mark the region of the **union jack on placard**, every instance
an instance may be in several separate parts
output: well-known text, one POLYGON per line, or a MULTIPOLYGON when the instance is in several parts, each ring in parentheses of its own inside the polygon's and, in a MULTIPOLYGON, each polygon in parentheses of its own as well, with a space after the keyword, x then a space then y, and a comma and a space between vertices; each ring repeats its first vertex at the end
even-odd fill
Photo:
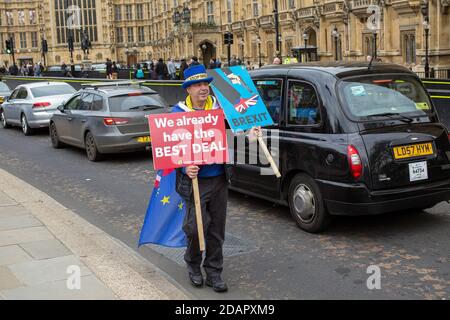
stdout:
POLYGON ((243 114, 247 111, 250 106, 253 106, 257 104, 258 95, 255 95, 247 99, 243 98, 242 97, 234 107, 236 111, 242 114, 243 114))

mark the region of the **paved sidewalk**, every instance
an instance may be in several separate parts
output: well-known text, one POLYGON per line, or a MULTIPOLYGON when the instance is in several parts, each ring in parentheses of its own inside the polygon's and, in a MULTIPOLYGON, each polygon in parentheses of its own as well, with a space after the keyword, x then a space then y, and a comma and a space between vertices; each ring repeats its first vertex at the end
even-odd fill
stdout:
POLYGON ((125 245, 84 220, 42 192, 0 169, 0 299, 55 299, 59 300, 76 299, 187 299, 188 295, 181 289, 165 274, 125 245))

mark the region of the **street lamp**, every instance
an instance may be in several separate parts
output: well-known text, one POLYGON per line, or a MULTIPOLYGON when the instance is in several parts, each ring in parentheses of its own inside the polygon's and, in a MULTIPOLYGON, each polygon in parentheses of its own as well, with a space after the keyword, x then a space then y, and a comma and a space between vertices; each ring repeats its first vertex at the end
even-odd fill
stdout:
POLYGON ((340 36, 336 26, 335 26, 332 32, 332 37, 334 38, 335 46, 335 60, 337 61, 339 60, 338 53, 338 42, 339 36, 340 36))
POLYGON ((261 57, 261 39, 258 35, 257 41, 258 47, 259 64, 259 68, 263 67, 262 66, 261 57))
POLYGON ((275 26, 275 34, 276 46, 276 50, 279 54, 280 52, 280 45, 279 38, 280 40, 279 23, 278 4, 278 0, 274 0, 274 10, 273 10, 275 26))
POLYGON ((425 34, 425 78, 429 78, 430 75, 429 70, 429 55, 428 51, 429 51, 428 45, 429 31, 430 27, 429 22, 429 4, 428 0, 422 0, 421 5, 421 12, 423 16, 424 20, 423 23, 425 34))
POLYGON ((202 57, 203 63, 206 67, 207 62, 205 60, 205 52, 207 48, 206 44, 202 44, 201 46, 202 50, 202 57))
POLYGON ((377 60, 376 61, 377 57, 377 29, 373 29, 375 30, 372 30, 373 34, 373 46, 374 48, 373 53, 373 57, 376 62, 377 60))
POLYGON ((307 52, 306 50, 307 46, 307 42, 309 38, 309 36, 307 32, 305 31, 302 36, 304 40, 305 54, 305 61, 303 62, 307 62, 307 52))
POLYGON ((191 11, 186 5, 183 9, 182 13, 182 17, 183 21, 185 24, 189 24, 190 23, 191 15, 191 11))
POLYGON ((176 8, 174 11, 174 13, 172 17, 174 25, 177 26, 181 21, 181 15, 176 8))
POLYGON ((281 60, 282 54, 282 38, 281 33, 278 37, 279 48, 279 52, 280 58, 281 60))
POLYGON ((244 48, 245 44, 243 39, 241 39, 240 43, 239 43, 241 47, 241 56, 243 60, 242 61, 244 64, 244 48))

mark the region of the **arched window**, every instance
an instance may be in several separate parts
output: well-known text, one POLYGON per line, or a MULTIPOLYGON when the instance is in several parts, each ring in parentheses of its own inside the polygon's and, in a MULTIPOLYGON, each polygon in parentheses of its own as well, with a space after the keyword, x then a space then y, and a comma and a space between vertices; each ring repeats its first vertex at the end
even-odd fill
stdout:
POLYGON ((373 56, 374 52, 373 35, 369 34, 368 34, 364 36, 364 52, 365 56, 369 56, 367 55, 373 56))
POLYGON ((402 54, 404 62, 404 63, 409 64, 415 64, 416 62, 416 43, 415 32, 413 31, 410 31, 402 33, 401 37, 402 41, 401 40, 402 50, 402 54))

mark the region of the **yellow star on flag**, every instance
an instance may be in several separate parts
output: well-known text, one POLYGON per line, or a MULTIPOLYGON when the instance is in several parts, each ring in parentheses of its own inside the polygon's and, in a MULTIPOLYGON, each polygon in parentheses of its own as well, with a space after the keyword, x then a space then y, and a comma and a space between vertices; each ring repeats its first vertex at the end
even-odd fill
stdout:
POLYGON ((164 196, 162 200, 161 201, 163 204, 164 205, 168 203, 169 203, 170 196, 164 196))
POLYGON ((179 202, 181 203, 178 205, 179 210, 182 210, 183 208, 183 202, 179 202))

